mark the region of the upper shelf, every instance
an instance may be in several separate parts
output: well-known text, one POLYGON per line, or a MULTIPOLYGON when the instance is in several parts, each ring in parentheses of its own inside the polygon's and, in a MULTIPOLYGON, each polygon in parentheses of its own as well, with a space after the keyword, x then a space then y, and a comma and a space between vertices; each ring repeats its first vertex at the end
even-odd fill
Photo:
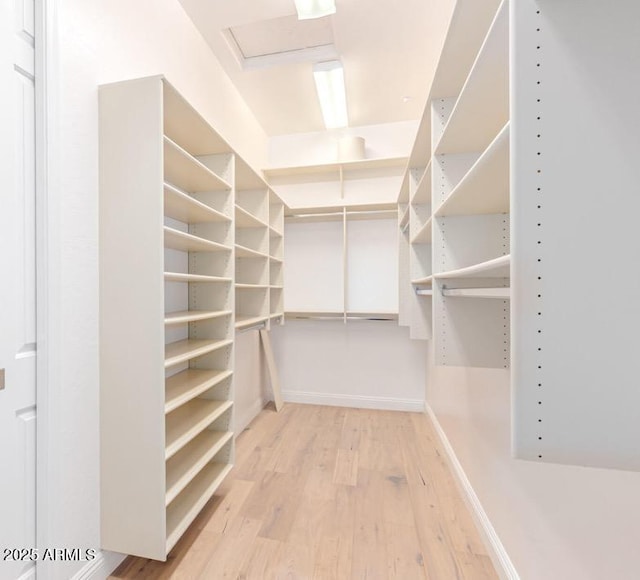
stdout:
POLYGON ((231 218, 194 198, 170 184, 165 182, 164 187, 164 215, 185 223, 198 223, 222 221, 230 221, 231 218))
POLYGON ((491 260, 460 269, 434 274, 433 278, 438 280, 460 278, 510 278, 510 255, 506 255, 491 260))
POLYGON ((452 154, 466 152, 483 151, 509 119, 509 56, 508 3, 503 1, 483 45, 464 85, 439 142, 435 148, 435 154, 452 154))
POLYGON ((435 216, 471 215, 509 213, 509 149, 510 133, 508 123, 503 128, 491 144, 436 211, 435 216))
POLYGON ((412 197, 412 204, 431 204, 431 190, 432 168, 430 161, 422 176, 412 197))
POLYGON ((230 189, 230 185, 181 147, 165 135, 164 140, 164 166, 165 180, 175 185, 186 192, 198 192, 221 191, 230 189))
POLYGON ((418 231, 412 238, 410 243, 417 244, 430 244, 432 240, 432 218, 430 217, 427 221, 418 231))
POLYGON ((168 248, 182 251, 197 252, 230 251, 231 248, 222 244, 208 240, 165 226, 164 229, 164 246, 168 248))
POLYGON ((226 153, 231 153, 232 149, 228 144, 204 119, 175 89, 169 82, 163 79, 163 95, 164 133, 173 141, 178 143, 193 155, 208 155, 226 153))
POLYGON ((254 215, 242 207, 236 204, 235 209, 235 222, 237 227, 250 228, 268 228, 269 226, 264 222, 254 215))
POLYGON ((338 179, 341 173, 346 180, 351 172, 358 172, 364 170, 393 168, 404 169, 407 162, 407 157, 393 157, 391 158, 366 159, 356 161, 340 162, 314 165, 270 168, 264 170, 265 176, 270 179, 274 178, 333 174, 338 179))
POLYGON ((236 155, 235 174, 235 184, 237 190, 253 190, 262 189, 266 190, 268 186, 263 178, 255 171, 240 157, 236 155))

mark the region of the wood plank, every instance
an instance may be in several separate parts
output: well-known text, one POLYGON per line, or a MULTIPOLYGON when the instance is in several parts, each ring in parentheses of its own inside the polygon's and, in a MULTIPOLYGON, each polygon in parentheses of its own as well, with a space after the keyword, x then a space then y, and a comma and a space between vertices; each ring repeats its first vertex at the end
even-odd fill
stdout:
POLYGON ((270 382, 276 411, 280 411, 284 403, 282 398, 280 381, 271 343, 270 338, 269 331, 263 328, 260 332, 261 343, 265 357, 269 374, 270 382))
POLYGON ((358 452, 349 450, 338 449, 336 459, 333 480, 335 484, 355 486, 357 484, 358 472, 358 452))

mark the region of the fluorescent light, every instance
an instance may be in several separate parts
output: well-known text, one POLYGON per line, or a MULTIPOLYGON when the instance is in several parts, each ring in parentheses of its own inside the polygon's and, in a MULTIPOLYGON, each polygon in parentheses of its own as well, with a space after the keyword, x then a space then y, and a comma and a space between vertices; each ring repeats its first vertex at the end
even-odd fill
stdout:
POLYGON ((339 60, 316 63, 313 68, 314 77, 319 100, 325 124, 327 129, 346 127, 348 122, 344 72, 342 65, 339 60))
POLYGON ((335 0, 295 0, 296 9, 298 14, 298 19, 301 20, 318 18, 336 13, 335 0))

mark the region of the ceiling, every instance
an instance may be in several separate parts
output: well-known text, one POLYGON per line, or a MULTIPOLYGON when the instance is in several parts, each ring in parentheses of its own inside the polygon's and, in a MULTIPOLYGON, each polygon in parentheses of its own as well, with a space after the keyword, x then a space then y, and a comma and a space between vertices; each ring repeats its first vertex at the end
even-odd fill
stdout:
POLYGON ((434 5, 433 0, 336 0, 337 13, 318 20, 297 21, 294 0, 179 0, 186 10, 269 136, 324 130, 324 126, 313 79, 312 62, 340 58, 344 66, 350 127, 419 119, 427 95, 429 75, 423 73, 425 60, 431 60, 428 20, 434 5), (302 50, 273 55, 298 48, 302 50))

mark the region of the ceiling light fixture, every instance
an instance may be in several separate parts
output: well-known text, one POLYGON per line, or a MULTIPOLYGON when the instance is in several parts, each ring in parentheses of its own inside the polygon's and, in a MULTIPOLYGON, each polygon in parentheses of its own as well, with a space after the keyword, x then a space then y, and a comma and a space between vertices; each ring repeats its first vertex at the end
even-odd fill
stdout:
POLYGON ((297 11, 299 20, 313 19, 327 16, 336 12, 335 0, 295 0, 296 9, 297 11))
POLYGON ((343 66, 339 60, 318 63, 313 66, 313 73, 319 100, 325 124, 327 129, 346 127, 348 122, 345 83, 343 66))

